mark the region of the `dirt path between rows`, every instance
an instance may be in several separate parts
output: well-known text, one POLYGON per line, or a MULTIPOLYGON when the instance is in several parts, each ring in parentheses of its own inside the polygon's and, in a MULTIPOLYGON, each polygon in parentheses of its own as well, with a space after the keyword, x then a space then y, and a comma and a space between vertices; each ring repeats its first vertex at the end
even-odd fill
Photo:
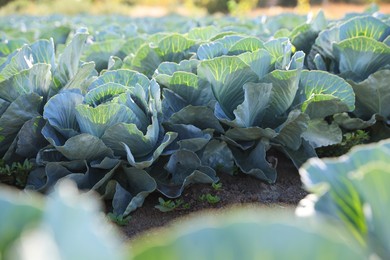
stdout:
POLYGON ((168 225, 174 221, 180 221, 197 212, 208 210, 218 211, 218 209, 224 209, 239 205, 260 208, 268 208, 273 207, 289 209, 293 209, 298 203, 303 198, 308 194, 303 190, 299 175, 297 170, 289 160, 281 154, 277 154, 278 160, 278 178, 276 183, 272 185, 267 184, 250 176, 242 174, 235 176, 224 174, 219 175, 222 186, 219 190, 214 189, 210 184, 196 184, 186 188, 181 198, 189 205, 188 209, 180 209, 168 212, 162 212, 154 207, 159 204, 158 198, 163 196, 157 192, 148 196, 143 206, 132 213, 131 221, 121 229, 129 239, 146 231, 152 233, 154 228, 168 225), (212 204, 200 200, 201 196, 209 193, 220 198, 218 203, 212 204))

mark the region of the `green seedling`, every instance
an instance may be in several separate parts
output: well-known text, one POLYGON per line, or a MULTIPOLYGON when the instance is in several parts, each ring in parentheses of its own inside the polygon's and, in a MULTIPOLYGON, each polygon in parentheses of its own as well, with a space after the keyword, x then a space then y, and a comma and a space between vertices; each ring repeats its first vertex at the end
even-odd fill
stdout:
POLYGON ((222 188, 222 183, 218 182, 219 183, 212 183, 212 188, 217 191, 221 190, 222 188))
POLYGON ((189 203, 184 203, 184 201, 183 199, 171 200, 166 200, 166 201, 162 198, 161 197, 157 200, 159 201, 159 205, 156 205, 155 208, 156 208, 162 212, 167 212, 175 210, 185 209, 189 209, 190 206, 189 203))
POLYGON ((120 226, 127 226, 131 219, 131 216, 123 217, 123 215, 117 215, 113 213, 108 213, 107 216, 109 219, 111 221, 116 224, 120 226))
POLYGON ((209 193, 205 194, 204 194, 200 196, 199 195, 199 199, 203 202, 207 201, 210 204, 215 204, 219 202, 220 201, 220 197, 216 195, 213 195, 209 193))
POLYGON ((1 160, 0 163, 0 182, 15 186, 19 188, 24 188, 26 184, 28 176, 33 167, 33 165, 30 161, 26 159, 23 163, 17 162, 12 163, 11 165, 5 164, 5 162, 1 160))
POLYGON ((341 143, 325 147, 322 147, 317 149, 317 153, 319 157, 335 157, 340 156, 348 152, 354 146, 366 143, 370 138, 369 133, 363 130, 356 130, 356 131, 345 133, 343 136, 342 142, 341 143))

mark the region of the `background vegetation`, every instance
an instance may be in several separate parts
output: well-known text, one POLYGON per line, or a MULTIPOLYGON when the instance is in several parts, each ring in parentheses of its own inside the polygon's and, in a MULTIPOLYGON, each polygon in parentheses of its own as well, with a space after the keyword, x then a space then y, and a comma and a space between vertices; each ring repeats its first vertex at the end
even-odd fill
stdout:
POLYGON ((386 3, 390 3, 390 0, 303 0, 142 0, 54 0, 0 0, 0 5, 5 13, 12 13, 16 12, 27 13, 54 13, 58 12, 70 14, 83 12, 102 13, 123 13, 135 6, 141 5, 144 6, 158 6, 173 9, 179 6, 189 9, 205 9, 209 13, 214 13, 218 12, 227 13, 241 13, 259 7, 281 6, 286 7, 302 6, 310 4, 315 5, 331 3, 369 4, 375 2, 386 3))

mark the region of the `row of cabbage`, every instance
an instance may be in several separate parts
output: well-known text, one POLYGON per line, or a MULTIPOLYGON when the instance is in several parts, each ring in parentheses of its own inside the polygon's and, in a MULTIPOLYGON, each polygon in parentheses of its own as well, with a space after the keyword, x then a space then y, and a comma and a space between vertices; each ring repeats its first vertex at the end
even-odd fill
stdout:
POLYGON ((302 200, 295 213, 273 209, 267 212, 263 209, 257 211, 242 208, 228 211, 218 214, 204 213, 174 224, 161 230, 145 234, 128 242, 120 241, 121 237, 99 211, 98 200, 90 194, 80 194, 73 183, 62 182, 55 186, 55 190, 45 199, 32 192, 28 194, 1 186, 0 193, 0 258, 9 259, 183 259, 337 259, 390 259, 390 225, 386 218, 389 214, 390 191, 387 187, 390 180, 389 165, 390 141, 386 140, 375 144, 356 147, 349 153, 339 158, 325 159, 313 158, 300 169, 300 174, 306 189, 312 193, 302 200))
POLYGON ((126 25, 125 18, 118 18, 125 26, 109 25, 99 32, 100 20, 74 18, 74 26, 93 20, 91 34, 85 29, 73 29, 60 23, 52 24, 51 30, 43 31, 54 18, 46 18, 35 32, 31 27, 38 26, 33 18, 11 18, 3 33, 1 48, 2 63, 0 67, 0 155, 6 163, 27 158, 34 161, 35 166, 29 175, 26 188, 47 192, 61 178, 73 179, 80 189, 96 190, 105 198, 113 200, 114 214, 127 215, 141 205, 147 195, 156 190, 171 198, 179 197, 187 185, 198 182, 209 183, 218 181, 217 171, 233 174, 238 170, 270 183, 275 183, 277 158, 266 155, 270 148, 282 150, 298 167, 309 158, 316 156, 316 148, 341 143, 344 131, 371 128, 373 140, 389 137, 388 121, 390 116, 388 80, 390 76, 390 34, 389 17, 378 13, 356 15, 337 21, 327 21, 321 12, 317 16, 293 28, 288 28, 303 17, 293 15, 282 18, 264 18, 241 22, 228 18, 215 22, 207 18, 202 23, 186 18, 165 18, 161 20, 142 20, 126 25), (11 26, 12 21, 22 26, 28 37, 31 31, 54 38, 31 41, 12 37, 25 35, 11 26), (169 28, 171 21, 178 32, 184 27, 188 33, 164 32, 162 28, 169 28), (151 35, 145 29, 148 25, 162 30, 151 35))

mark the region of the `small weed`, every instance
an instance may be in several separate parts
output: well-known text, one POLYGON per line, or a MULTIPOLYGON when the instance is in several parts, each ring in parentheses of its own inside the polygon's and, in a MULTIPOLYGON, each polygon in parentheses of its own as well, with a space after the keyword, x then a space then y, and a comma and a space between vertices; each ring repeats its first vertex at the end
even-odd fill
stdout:
POLYGON ((182 199, 170 200, 166 200, 166 201, 162 198, 161 197, 157 200, 159 201, 159 205, 156 205, 155 208, 156 208, 162 212, 167 212, 175 210, 185 209, 189 209, 190 207, 189 203, 184 203, 184 200, 182 199))
POLYGON ((26 159, 23 163, 17 162, 12 163, 11 165, 5 164, 4 160, 0 160, 0 182, 15 186, 19 188, 24 188, 26 184, 28 176, 33 167, 33 165, 30 161, 26 159))
POLYGON ((333 157, 340 156, 346 153, 353 147, 357 145, 366 143, 370 138, 369 133, 363 130, 356 130, 356 131, 345 133, 343 136, 342 142, 341 143, 325 147, 321 147, 317 149, 316 150, 319 157, 333 157))
POLYGON ((240 169, 236 166, 234 166, 232 173, 233 176, 235 176, 239 175, 240 171, 240 169))
POLYGON ((212 188, 217 191, 220 191, 222 188, 222 183, 218 182, 219 183, 212 183, 212 188))
POLYGON ((210 204, 215 204, 219 202, 220 201, 220 197, 216 195, 213 195, 209 193, 205 194, 204 194, 200 196, 199 197, 200 201, 204 202, 206 201, 210 204))
POLYGON ((126 226, 130 222, 131 216, 123 217, 123 215, 117 215, 113 213, 108 213, 107 216, 110 220, 111 221, 116 224, 120 226, 126 226))

